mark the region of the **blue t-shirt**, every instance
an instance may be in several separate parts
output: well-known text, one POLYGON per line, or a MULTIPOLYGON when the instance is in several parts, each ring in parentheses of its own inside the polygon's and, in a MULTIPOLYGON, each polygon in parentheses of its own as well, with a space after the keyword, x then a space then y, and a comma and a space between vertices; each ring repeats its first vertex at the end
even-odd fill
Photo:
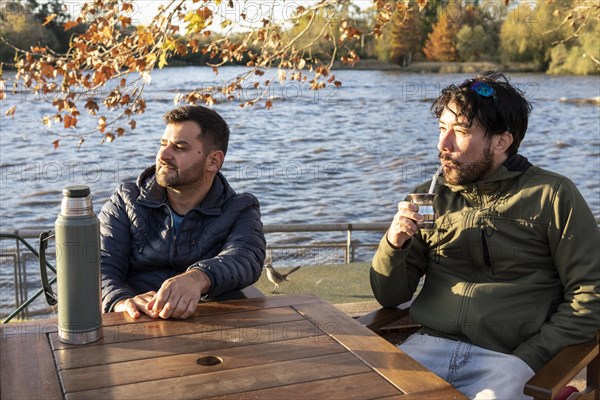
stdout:
POLYGON ((176 235, 177 233, 178 229, 184 217, 184 216, 178 214, 169 206, 171 213, 172 218, 173 220, 173 224, 175 231, 176 235))

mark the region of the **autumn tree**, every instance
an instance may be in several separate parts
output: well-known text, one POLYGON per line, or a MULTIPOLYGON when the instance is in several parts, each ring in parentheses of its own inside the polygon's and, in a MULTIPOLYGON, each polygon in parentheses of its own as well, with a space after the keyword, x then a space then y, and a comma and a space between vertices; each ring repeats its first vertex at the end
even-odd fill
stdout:
POLYGON ((550 52, 550 64, 547 72, 554 74, 576 74, 583 75, 600 73, 600 34, 600 5, 597 1, 581 0, 574 0, 575 9, 559 9, 553 13, 553 17, 561 21, 556 30, 561 29, 567 24, 567 33, 559 40, 552 43, 552 48, 550 52))
POLYGON ((581 29, 577 35, 566 41, 562 41, 553 46, 550 52, 550 64, 548 69, 548 73, 555 74, 576 74, 580 75, 597 74, 600 72, 600 67, 599 63, 600 57, 600 36, 598 33, 600 29, 600 25, 597 18, 592 20, 581 29))
POLYGON ((535 64, 539 70, 547 70, 552 73, 600 73, 600 51, 598 35, 600 15, 600 3, 596 0, 556 0, 552 2, 539 0, 535 2, 516 3, 510 12, 501 28, 501 54, 503 63, 524 62, 535 64))
POLYGON ((446 7, 440 15, 438 20, 428 37, 423 51, 428 60, 435 61, 445 61, 447 62, 459 60, 458 51, 456 45, 456 38, 461 22, 461 17, 460 13, 456 12, 456 8, 446 7))
MULTIPOLYGON (((59 48, 59 42, 55 34, 49 28, 45 27, 36 19, 36 15, 29 6, 15 2, 3 4, 0 10, 0 36, 9 41, 16 47, 21 48, 26 48, 32 43, 53 48, 59 48)), ((16 52, 13 48, 3 45, 0 49, 0 62, 11 62, 15 56, 16 52)))
POLYGON ((387 29, 380 41, 388 55, 386 59, 391 62, 405 66, 414 61, 412 59, 420 57, 423 41, 420 14, 418 9, 407 4, 402 4, 395 12, 387 29))

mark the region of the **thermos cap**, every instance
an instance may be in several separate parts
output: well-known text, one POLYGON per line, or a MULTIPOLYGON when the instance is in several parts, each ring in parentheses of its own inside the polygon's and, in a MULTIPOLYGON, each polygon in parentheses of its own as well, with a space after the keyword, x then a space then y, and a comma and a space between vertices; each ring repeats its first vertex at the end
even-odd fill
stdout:
POLYGON ((85 197, 90 195, 90 190, 88 186, 82 185, 72 185, 74 186, 69 186, 64 188, 63 191, 63 196, 65 196, 73 198, 81 197, 85 197))
POLYGON ((89 187, 82 185, 74 185, 63 188, 63 198, 61 204, 61 215, 66 216, 86 216, 93 215, 93 210, 89 187))

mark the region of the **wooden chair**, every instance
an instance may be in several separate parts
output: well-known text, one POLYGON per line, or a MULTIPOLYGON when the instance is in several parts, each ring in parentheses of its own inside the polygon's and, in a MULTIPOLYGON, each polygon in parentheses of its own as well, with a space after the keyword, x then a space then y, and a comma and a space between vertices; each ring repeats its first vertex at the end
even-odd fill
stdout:
MULTIPOLYGON (((600 330, 592 341, 580 344, 566 347, 541 369, 525 384, 524 393, 538 400, 576 399, 581 400, 599 400, 600 390, 600 330), (582 391, 573 395, 569 396, 569 390, 566 386, 584 367, 587 367, 587 387, 582 391)), ((405 328, 415 330, 418 326, 409 319, 409 309, 391 308, 382 308, 357 319, 364 325, 374 331, 381 334, 384 328, 393 324, 394 329, 401 330, 405 328)))

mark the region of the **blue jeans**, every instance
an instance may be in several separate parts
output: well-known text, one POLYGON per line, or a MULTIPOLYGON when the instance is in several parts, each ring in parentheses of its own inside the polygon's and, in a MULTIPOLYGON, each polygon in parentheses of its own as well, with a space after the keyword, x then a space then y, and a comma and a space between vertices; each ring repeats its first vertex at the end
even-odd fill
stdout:
POLYGON ((439 376, 465 395, 472 399, 499 399, 503 400, 532 399, 523 394, 524 385, 534 375, 534 371, 522 360, 514 355, 501 353, 482 348, 468 343, 449 340, 417 333, 409 337, 399 348, 411 357, 439 376))

